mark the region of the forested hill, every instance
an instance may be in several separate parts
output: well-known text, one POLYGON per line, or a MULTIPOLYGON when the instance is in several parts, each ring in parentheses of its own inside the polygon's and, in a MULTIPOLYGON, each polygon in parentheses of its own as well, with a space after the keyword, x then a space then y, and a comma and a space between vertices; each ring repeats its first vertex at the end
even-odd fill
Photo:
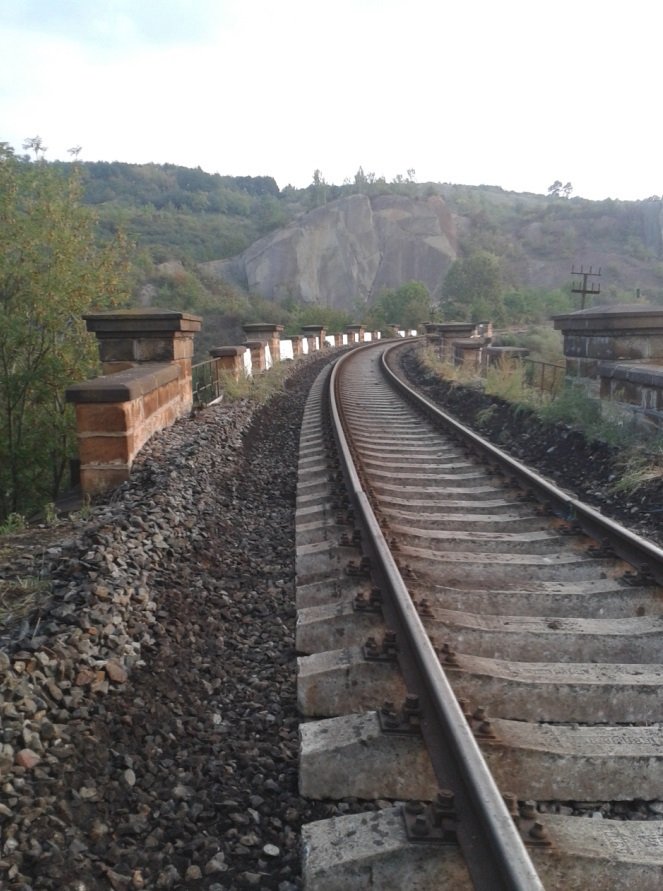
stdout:
POLYGON ((149 248, 150 258, 157 263, 174 259, 194 262, 228 257, 240 252, 256 239, 288 221, 301 208, 289 206, 272 176, 231 177, 168 164, 163 165, 151 164, 137 165, 118 162, 82 162, 81 166, 85 183, 85 201, 97 208, 103 224, 107 226, 123 225, 139 246, 149 248))
POLYGON ((613 200, 589 201, 581 198, 508 192, 498 187, 416 183, 410 175, 389 182, 361 170, 342 186, 326 184, 317 170, 309 188, 279 187, 271 175, 232 177, 171 165, 82 162, 87 201, 97 209, 103 227, 113 229, 120 223, 142 251, 136 279, 142 301, 202 310, 228 298, 246 300, 246 290, 269 301, 308 301, 352 312, 376 299, 381 289, 397 287, 408 279, 424 280, 434 298, 442 292, 446 274, 454 260, 482 250, 499 260, 505 290, 567 288, 572 266, 602 267, 602 292, 608 300, 631 299, 639 292, 653 302, 663 302, 663 217, 660 197, 634 202, 613 200), (302 244, 318 245, 328 240, 327 254, 307 256, 308 269, 301 266, 302 244), (327 264, 328 271, 325 286, 309 281, 312 269, 327 264), (333 242, 337 235, 346 244, 347 270, 333 242), (379 254, 379 273, 372 278, 366 270, 379 254), (431 249, 444 255, 443 262, 431 264, 431 249), (339 271, 336 281, 328 270, 331 256, 339 271), (401 253, 390 257, 395 242, 401 253), (389 237, 400 228, 397 243, 389 237), (261 260, 256 274, 255 257, 261 260))

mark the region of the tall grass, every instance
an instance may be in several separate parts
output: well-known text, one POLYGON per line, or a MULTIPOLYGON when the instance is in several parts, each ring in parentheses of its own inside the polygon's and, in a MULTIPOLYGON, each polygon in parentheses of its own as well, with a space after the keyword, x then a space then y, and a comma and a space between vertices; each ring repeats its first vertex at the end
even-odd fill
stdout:
POLYGON ((268 401, 275 394, 283 391, 285 382, 292 372, 294 367, 294 362, 277 362, 268 370, 249 377, 242 375, 237 379, 228 371, 221 372, 219 376, 221 390, 225 399, 230 401, 247 400, 262 404, 268 401))

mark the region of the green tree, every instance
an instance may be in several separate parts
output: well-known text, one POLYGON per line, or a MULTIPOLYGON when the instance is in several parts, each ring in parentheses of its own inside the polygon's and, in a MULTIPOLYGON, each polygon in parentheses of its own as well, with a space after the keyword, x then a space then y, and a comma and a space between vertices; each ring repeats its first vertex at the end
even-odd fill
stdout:
MULTIPOLYGON (((99 245, 91 212, 81 205, 81 181, 76 165, 66 174, 41 159, 36 163, 17 158, 9 146, 1 144, 0 155, 0 520, 12 511, 29 512, 54 499, 61 488, 73 442, 73 414, 63 401, 66 385, 86 377, 97 365, 95 342, 87 333, 81 315, 92 306, 110 307, 126 300, 127 250, 121 235, 99 245)), ((43 149, 34 145, 35 155, 43 149)))
POLYGON ((410 281, 393 290, 384 291, 370 307, 365 317, 366 323, 377 330, 384 330, 389 324, 396 324, 412 330, 424 322, 430 319, 432 310, 430 293, 424 283, 416 281, 410 281))
POLYGON ((442 306, 446 318, 478 322, 484 320, 489 320, 499 324, 503 323, 505 315, 502 293, 502 278, 499 259, 487 251, 479 250, 455 261, 450 268, 442 287, 442 306))

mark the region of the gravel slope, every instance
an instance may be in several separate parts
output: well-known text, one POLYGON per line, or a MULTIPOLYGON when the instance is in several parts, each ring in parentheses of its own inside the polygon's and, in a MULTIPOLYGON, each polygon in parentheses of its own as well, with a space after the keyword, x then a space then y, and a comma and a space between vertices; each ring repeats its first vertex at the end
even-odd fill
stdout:
POLYGON ((179 423, 147 444, 128 483, 71 530, 69 541, 48 542, 54 593, 53 603, 15 629, 0 657, 0 711, 2 718, 0 825, 0 889, 213 889, 256 888, 288 890, 300 887, 298 833, 301 823, 338 812, 336 806, 310 805, 297 794, 296 662, 294 648, 294 514, 299 430, 306 393, 325 359, 306 361, 287 381, 285 391, 255 412, 246 404, 214 407, 179 423))

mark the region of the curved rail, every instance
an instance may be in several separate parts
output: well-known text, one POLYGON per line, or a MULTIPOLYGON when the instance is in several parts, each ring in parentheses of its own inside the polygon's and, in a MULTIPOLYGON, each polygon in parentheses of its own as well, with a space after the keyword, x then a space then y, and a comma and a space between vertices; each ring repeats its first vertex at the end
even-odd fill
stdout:
POLYGON ((586 534, 613 550, 615 554, 639 569, 642 574, 663 583, 663 549, 633 533, 567 493, 494 445, 445 412, 440 407, 418 392, 409 387, 389 366, 387 356, 402 344, 396 344, 384 352, 381 357, 382 370, 394 387, 429 416, 438 421, 462 437, 464 441, 479 449, 506 474, 522 480, 529 490, 534 491, 541 502, 547 504, 554 513, 563 518, 578 524, 586 534))
POLYGON ((334 433, 349 495, 362 528, 373 571, 385 592, 384 617, 396 629, 401 666, 408 687, 420 697, 425 717, 422 728, 437 777, 442 784, 453 787, 459 813, 458 838, 476 888, 488 891, 543 891, 543 886, 458 703, 420 619, 362 486, 353 462, 339 397, 339 380, 343 365, 356 351, 337 361, 330 378, 330 404, 334 433))

